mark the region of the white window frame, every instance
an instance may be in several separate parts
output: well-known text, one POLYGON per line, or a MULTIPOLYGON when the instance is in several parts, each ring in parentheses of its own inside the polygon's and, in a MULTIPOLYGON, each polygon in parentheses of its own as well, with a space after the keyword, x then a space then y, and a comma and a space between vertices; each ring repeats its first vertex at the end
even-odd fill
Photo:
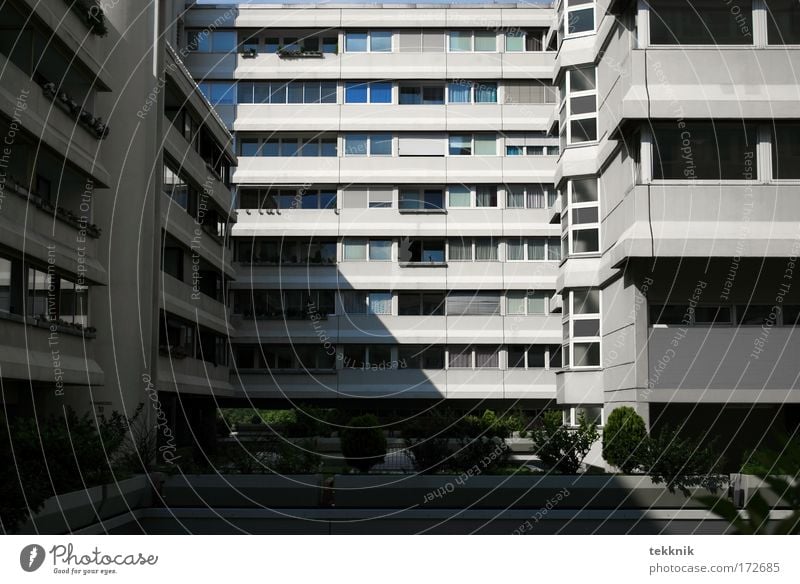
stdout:
POLYGON ((595 2, 579 4, 572 6, 570 4, 570 0, 563 0, 561 6, 563 9, 563 39, 579 38, 596 34, 597 26, 597 7, 595 2), (569 22, 571 13, 583 10, 587 10, 591 7, 592 11, 593 25, 592 30, 573 33, 569 33, 569 22))
POLYGON ((505 255, 506 261, 512 263, 535 262, 551 262, 562 261, 549 259, 549 248, 551 244, 551 240, 557 240, 559 236, 536 236, 534 237, 525 237, 517 238, 524 243, 523 249, 524 251, 524 259, 509 259, 510 255, 508 252, 508 248, 510 243, 509 239, 505 239, 506 251, 505 255), (530 259, 529 254, 529 242, 532 240, 538 240, 540 239, 544 241, 544 259, 530 259))
POLYGON ((508 290, 505 295, 504 310, 504 316, 546 316, 550 314, 555 307, 552 299, 555 292, 552 290, 508 290), (544 296, 544 312, 529 312, 528 297, 531 293, 535 294, 540 294, 544 296), (508 306, 509 300, 511 300, 511 295, 519 292, 522 296, 524 309, 524 313, 510 313, 508 306))
POLYGON ((563 208, 561 217, 562 231, 562 241, 566 235, 567 240, 567 249, 562 251, 562 260, 572 257, 589 257, 598 255, 602 253, 601 217, 600 212, 601 184, 599 177, 586 176, 584 177, 573 177, 567 181, 567 188, 566 199, 561 201, 563 208), (597 182, 597 201, 593 201, 581 203, 573 203, 572 199, 573 189, 573 181, 578 180, 589 179, 594 177, 597 182), (584 252, 577 253, 573 251, 573 233, 577 231, 597 230, 598 251, 584 252), (590 209, 597 208, 597 222, 589 223, 573 224, 572 211, 576 209, 590 209), (563 252, 566 251, 566 257, 563 252))
POLYGON ((571 88, 572 82, 572 73, 587 66, 571 68, 564 71, 564 91, 559 100, 558 109, 559 124, 563 116, 565 122, 563 128, 559 127, 559 136, 565 135, 565 140, 560 140, 560 148, 561 152, 565 147, 591 145, 595 144, 600 140, 599 128, 598 80, 598 68, 592 65, 595 78, 594 89, 573 92, 571 88), (596 136, 594 140, 572 142, 572 122, 594 119, 596 136), (594 112, 578 114, 571 114, 571 100, 575 98, 588 97, 594 96, 594 112), (564 110, 564 115, 560 114, 564 110))
MULTIPOLYGON (((564 364, 564 369, 577 370, 596 370, 602 368, 603 358, 603 332, 602 309, 603 291, 598 288, 590 288, 590 290, 597 290, 598 294, 599 313, 587 313, 575 314, 574 305, 574 290, 569 291, 565 300, 569 304, 562 317, 562 326, 567 325, 569 338, 563 339, 563 343, 569 352, 569 364, 564 364), (574 364, 575 360, 574 349, 575 344, 597 344, 599 353, 599 363, 596 365, 584 365, 577 368, 574 364), (582 337, 574 337, 574 322, 577 320, 598 320, 598 336, 582 337)), ((562 346, 562 354, 565 358, 567 353, 563 353, 564 349, 562 346)))

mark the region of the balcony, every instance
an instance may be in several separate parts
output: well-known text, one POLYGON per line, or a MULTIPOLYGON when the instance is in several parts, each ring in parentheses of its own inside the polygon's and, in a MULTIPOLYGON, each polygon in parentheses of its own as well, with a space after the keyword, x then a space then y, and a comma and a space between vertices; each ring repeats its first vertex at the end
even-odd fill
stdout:
POLYGON ((797 356, 800 352, 800 331, 797 327, 725 326, 698 326, 682 328, 674 326, 650 328, 648 332, 648 381, 652 389, 639 391, 643 398, 651 402, 730 403, 800 403, 800 390, 797 384, 800 368, 797 356))
POLYGON ((681 104, 681 115, 685 118, 708 118, 755 119, 796 118, 800 90, 792 82, 800 65, 800 51, 780 47, 756 49, 713 45, 703 48, 676 47, 672 48, 651 47, 644 51, 633 51, 631 87, 622 104, 622 118, 675 118, 675 102, 681 104))
POLYGON ((0 312, 0 338, 7 340, 0 342, 0 352, 3 356, 3 378, 29 380, 36 385, 43 385, 42 391, 51 391, 47 387, 62 389, 67 385, 88 385, 96 386, 104 384, 104 373, 95 359, 95 342, 79 333, 69 333, 64 329, 57 333, 57 345, 50 345, 52 332, 48 326, 31 326, 35 320, 0 312), (24 338, 25 344, 19 341, 24 338))
POLYGON ((728 182, 715 185, 675 183, 669 184, 637 185, 604 221, 604 246, 611 246, 611 262, 616 264, 629 257, 786 257, 796 255, 797 225, 800 221, 800 208, 796 201, 797 187, 792 185, 769 185, 728 182), (746 245, 742 245, 742 237, 746 238, 746 245))

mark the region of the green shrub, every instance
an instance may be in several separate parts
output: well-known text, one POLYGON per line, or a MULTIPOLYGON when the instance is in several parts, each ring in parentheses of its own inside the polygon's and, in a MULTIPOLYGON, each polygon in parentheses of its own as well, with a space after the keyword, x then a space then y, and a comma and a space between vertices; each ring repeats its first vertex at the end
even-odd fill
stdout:
POLYGON ((341 445, 342 453, 348 464, 362 472, 366 472, 374 465, 383 463, 387 450, 387 441, 377 419, 374 415, 368 414, 355 417, 350 420, 347 427, 341 431, 341 445))
POLYGON ((461 446, 455 457, 455 470, 462 472, 475 467, 480 474, 486 472, 491 473, 507 465, 511 453, 503 438, 495 436, 480 436, 476 437, 461 437, 461 446))
POLYGON ((586 455, 599 436, 596 425, 587 421, 585 415, 580 414, 578 427, 573 429, 563 425, 563 419, 561 411, 551 410, 543 413, 537 427, 531 430, 531 437, 533 445, 533 451, 539 458, 552 472, 564 474, 573 474, 577 473, 586 455))
MULTIPOLYGON (((20 417, 0 421, 0 463, 8 475, 0 487, 0 522, 5 533, 12 532, 25 522, 30 514, 40 510, 46 499, 53 496, 113 482, 120 471, 129 472, 127 465, 136 461, 141 445, 134 442, 128 443, 130 425, 142 410, 141 405, 132 419, 128 419, 114 411, 109 417, 96 419, 88 414, 79 417, 70 407, 65 409, 63 415, 54 415, 40 419, 20 417)), ((142 455, 152 455, 149 450, 142 455)))
POLYGON ((452 426, 456 419, 450 410, 443 411, 435 410, 427 414, 418 416, 405 423, 402 429, 405 445, 413 456, 416 468, 422 474, 432 474, 454 463, 451 458, 454 451, 450 444, 449 438, 453 435, 452 426))
POLYGON ((644 421, 633 408, 625 406, 613 410, 607 420, 603 432, 602 454, 606 462, 618 468, 625 474, 630 474, 640 468, 643 463, 643 459, 647 446, 648 436, 644 421))
POLYGON ((717 454, 712 444, 704 446, 696 438, 666 427, 648 440, 643 460, 646 471, 655 484, 664 484, 672 493, 677 489, 688 497, 690 487, 703 487, 715 494, 729 479, 720 472, 724 462, 717 454))

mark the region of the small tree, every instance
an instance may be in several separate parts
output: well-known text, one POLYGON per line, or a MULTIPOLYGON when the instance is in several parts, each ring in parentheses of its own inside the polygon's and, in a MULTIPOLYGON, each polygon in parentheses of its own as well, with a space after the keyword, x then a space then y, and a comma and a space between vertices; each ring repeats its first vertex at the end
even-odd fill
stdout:
POLYGON ((531 431, 531 437, 533 444, 533 451, 550 470, 556 473, 567 474, 575 474, 579 470, 583 460, 593 444, 597 441, 599 435, 595 424, 588 421, 583 413, 579 416, 578 427, 573 429, 563 425, 561 411, 544 411, 540 425, 531 431))
POLYGON ((642 459, 647 448, 648 437, 644 421, 633 408, 625 406, 613 410, 609 416, 603 432, 602 454, 606 462, 618 468, 625 474, 630 474, 642 466, 642 459))
POLYGON ((647 441, 647 447, 643 461, 647 473, 656 484, 665 484, 669 491, 674 493, 676 489, 680 490, 685 496, 689 496, 689 487, 702 487, 714 493, 722 487, 729 478, 721 473, 723 462, 713 448, 713 444, 702 446, 697 439, 665 427, 661 432, 647 441))
POLYGON ((374 415, 368 414, 352 418, 348 423, 349 427, 342 430, 341 435, 341 449, 347 463, 362 472, 367 472, 374 465, 383 463, 387 450, 387 441, 379 425, 378 419, 374 415))

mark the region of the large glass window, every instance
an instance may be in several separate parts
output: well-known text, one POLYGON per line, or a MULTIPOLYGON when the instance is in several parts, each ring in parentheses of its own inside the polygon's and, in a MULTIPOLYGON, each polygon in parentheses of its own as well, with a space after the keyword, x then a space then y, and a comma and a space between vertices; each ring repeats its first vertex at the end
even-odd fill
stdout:
POLYGON ((649 5, 650 43, 656 45, 751 45, 753 41, 753 19, 752 2, 748 0, 736 0, 725 2, 714 0, 650 0, 649 5))
POLYGON ((768 43, 772 45, 800 45, 800 4, 795 0, 769 0, 766 3, 767 11, 768 43))
POLYGON ((562 212, 562 235, 565 253, 572 255, 595 253, 600 252, 600 241, 599 236, 600 228, 599 211, 598 182, 596 176, 569 180, 566 185, 567 193, 564 208, 562 212))
POLYGON ((667 122, 653 124, 653 150, 652 175, 654 179, 713 180, 756 180, 757 126, 751 123, 687 121, 683 127, 667 122))
POLYGON ((409 211, 416 210, 439 211, 444 210, 444 193, 442 189, 425 189, 417 187, 401 188, 399 192, 399 209, 409 211))
POLYGON ((346 52, 366 52, 368 49, 368 32, 358 32, 350 31, 345 34, 345 48, 346 52))
POLYGON ((781 121, 774 123, 772 130, 772 155, 773 179, 800 179, 800 122, 785 122, 781 121))
POLYGON ((563 324, 564 336, 564 365, 574 368, 600 367, 601 363, 601 350, 600 291, 596 289, 578 289, 566 293, 565 303, 569 303, 564 312, 563 324))
POLYGON ((571 144, 594 141, 598 139, 597 129, 596 76, 595 67, 592 65, 566 70, 561 81, 561 103, 559 107, 561 148, 571 144))

